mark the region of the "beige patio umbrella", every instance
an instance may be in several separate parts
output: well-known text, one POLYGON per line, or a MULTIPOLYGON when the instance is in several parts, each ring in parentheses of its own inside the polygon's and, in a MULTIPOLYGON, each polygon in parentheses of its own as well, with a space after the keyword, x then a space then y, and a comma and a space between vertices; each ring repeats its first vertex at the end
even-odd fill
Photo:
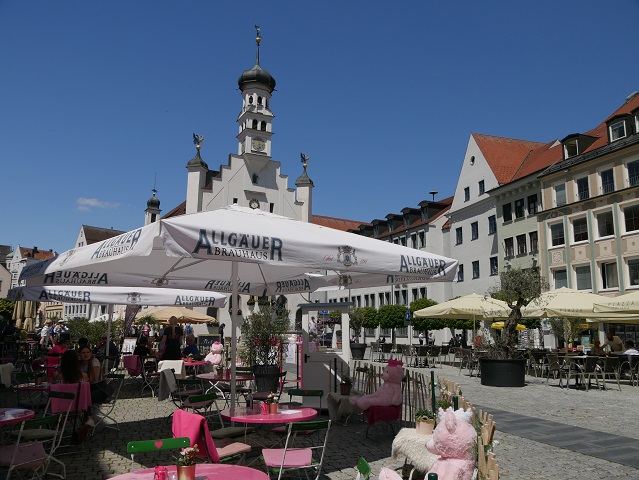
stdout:
POLYGON ((24 314, 25 302, 23 301, 16 301, 14 305, 14 309, 13 313, 12 318, 15 322, 16 328, 22 328, 22 322, 24 318, 24 314))
POLYGON ((592 308, 596 314, 612 314, 610 318, 593 320, 602 323, 610 322, 619 323, 639 323, 639 291, 635 291, 612 298, 607 297, 600 303, 595 303, 592 308))
POLYGON ((595 312, 593 308, 595 304, 600 304, 606 302, 608 298, 600 295, 564 287, 542 293, 538 298, 534 300, 527 306, 522 309, 522 316, 529 318, 584 318, 592 321, 601 322, 607 319, 614 321, 621 318, 627 318, 628 314, 614 313, 607 313, 595 312))
POLYGON ((160 322, 167 323, 170 318, 174 316, 182 323, 186 322, 193 323, 211 323, 218 324, 217 320, 213 317, 187 308, 175 306, 168 307, 162 307, 139 312, 135 318, 138 319, 148 315, 152 316, 160 322))
POLYGON ((445 302, 418 310, 414 312, 414 316, 428 318, 447 318, 469 320, 473 320, 473 330, 475 330, 475 322, 478 317, 481 320, 488 318, 504 319, 509 317, 511 310, 505 302, 498 300, 486 295, 473 294, 468 295, 452 299, 445 302))

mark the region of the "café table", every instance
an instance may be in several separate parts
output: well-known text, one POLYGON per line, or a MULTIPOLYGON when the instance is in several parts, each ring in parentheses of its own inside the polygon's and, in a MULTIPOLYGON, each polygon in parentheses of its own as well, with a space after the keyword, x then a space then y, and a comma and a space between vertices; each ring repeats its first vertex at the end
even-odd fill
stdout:
POLYGON ((35 416, 35 412, 33 410, 18 408, 0 408, 0 428, 10 424, 19 423, 25 420, 29 420, 35 416))
MULTIPOLYGON (((219 383, 227 384, 231 381, 230 370, 227 370, 226 373, 221 374, 217 372, 210 372, 196 375, 196 379, 207 381, 211 383, 211 387, 207 391, 207 393, 214 391, 222 395, 226 400, 228 405, 228 400, 227 393, 231 393, 229 388, 224 389, 219 383)), ((236 374, 236 383, 241 382, 249 382, 254 380, 254 376, 250 374, 236 374)), ((239 389, 236 393, 238 395, 242 393, 239 389)))
POLYGON ((184 363, 186 369, 193 368, 193 370, 196 374, 200 372, 200 368, 208 365, 209 363, 203 360, 193 360, 189 361, 185 358, 184 363))
POLYGON ((294 408, 290 408, 287 406, 279 406, 278 413, 272 413, 264 414, 259 407, 252 408, 246 407, 239 407, 229 408, 221 411, 220 414, 223 419, 238 423, 243 423, 245 426, 245 442, 246 440, 246 430, 249 424, 256 425, 268 425, 285 424, 311 420, 318 415, 317 410, 308 407, 294 408))
MULTIPOLYGON (((223 464, 197 464, 195 475, 196 480, 224 480, 228 479, 257 480, 268 480, 269 476, 262 471, 244 466, 223 464)), ((155 468, 148 468, 146 469, 137 470, 110 478, 110 480, 154 480, 155 468)), ((176 475, 176 465, 166 466, 167 470, 167 480, 171 480, 171 474, 176 475)))

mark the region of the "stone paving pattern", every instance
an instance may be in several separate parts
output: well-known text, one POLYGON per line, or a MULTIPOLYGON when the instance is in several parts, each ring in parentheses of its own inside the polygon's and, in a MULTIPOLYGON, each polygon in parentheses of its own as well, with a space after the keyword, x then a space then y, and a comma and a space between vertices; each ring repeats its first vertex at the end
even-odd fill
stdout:
MULTIPOLYGON (((586 428, 588 432, 576 430, 574 445, 580 445, 580 436, 587 434, 596 440, 597 432, 601 432, 601 446, 594 445, 592 452, 599 455, 615 447, 604 447, 612 434, 631 445, 639 438, 639 388, 623 383, 621 392, 613 389, 613 383, 608 381, 609 391, 560 389, 557 381, 528 377, 524 388, 498 388, 481 386, 480 379, 468 376, 468 371, 445 365, 434 369, 436 373, 460 384, 465 397, 489 411, 495 409, 497 426, 495 451, 501 471, 501 478, 510 480, 529 479, 555 480, 562 479, 596 480, 615 479, 639 479, 639 469, 572 450, 569 434, 564 449, 554 445, 563 439, 556 432, 563 425, 570 434, 573 427, 586 428), (499 411, 512 412, 504 421, 504 431, 500 430, 499 411), (535 429, 528 424, 537 421, 541 426, 535 429), (518 421, 523 427, 518 431, 518 421)), ((173 463, 174 452, 165 452, 138 456, 134 464, 126 453, 126 443, 132 440, 171 437, 171 424, 168 417, 175 407, 170 401, 160 402, 146 393, 144 397, 139 397, 139 385, 127 379, 114 413, 120 424, 120 432, 101 428, 80 447, 69 447, 59 458, 66 463, 68 480, 103 479, 138 468, 173 463)), ((354 467, 359 457, 365 457, 371 464, 375 480, 382 465, 401 470, 403 461, 391 460, 390 455, 393 436, 386 425, 376 425, 370 429, 369 439, 364 436, 366 424, 353 417, 346 426, 336 425, 332 428, 323 479, 352 480, 356 475, 354 467)), ((0 406, 6 406, 15 401, 15 393, 1 391, 0 406)))

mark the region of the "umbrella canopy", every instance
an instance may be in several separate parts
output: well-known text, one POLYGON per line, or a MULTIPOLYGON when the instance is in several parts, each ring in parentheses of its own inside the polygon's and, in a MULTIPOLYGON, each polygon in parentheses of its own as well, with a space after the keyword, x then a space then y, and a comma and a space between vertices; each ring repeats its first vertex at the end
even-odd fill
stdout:
POLYGON ((601 321, 606 318, 613 320, 616 318, 627 318, 628 315, 616 313, 599 313, 593 311, 594 304, 600 304, 606 301, 607 297, 574 289, 564 288, 548 291, 543 293, 526 307, 522 308, 522 316, 529 318, 585 318, 597 321, 601 321))
POLYGON ((85 303, 123 305, 156 305, 177 306, 224 307, 226 303, 226 296, 215 292, 185 290, 181 289, 140 287, 140 288, 91 286, 67 286, 63 287, 51 286, 30 287, 23 286, 10 289, 7 298, 11 300, 33 300, 41 302, 85 303))
MULTIPOLYGON (((23 319, 24 319, 24 314, 25 302, 21 301, 16 301, 14 307, 12 318, 16 323, 16 328, 21 328, 23 319)), ((7 299, 11 300, 13 299, 9 298, 7 299)))
MULTIPOLYGON (((261 211, 232 205, 224 208, 161 220, 113 238, 66 252, 51 260, 25 267, 19 277, 29 285, 80 284, 131 286, 155 286, 231 292, 234 299, 239 293, 257 295, 282 295, 312 291, 328 285, 318 273, 334 272, 331 278, 339 284, 348 285, 363 274, 371 274, 379 286, 400 283, 447 282, 455 279, 458 261, 426 252, 261 211)), ((236 328, 239 322, 237 308, 232 308, 231 355, 236 355, 236 328)), ((231 402, 234 407, 236 369, 233 361, 231 371, 231 402)))
MULTIPOLYGON (((500 330, 504 328, 505 322, 503 321, 492 322, 491 328, 500 330)), ((516 326, 516 330, 527 330, 526 326, 521 324, 517 324, 516 326)))
POLYGON ((598 319, 599 322, 632 323, 639 323, 639 316, 634 316, 639 314, 639 289, 632 292, 612 298, 608 298, 600 303, 594 303, 593 310, 599 314, 615 314, 614 318, 602 319, 598 319), (618 315, 621 315, 626 318, 619 318, 618 315))
POLYGON ((162 322, 167 323, 171 317, 176 317, 180 322, 199 323, 213 323, 217 324, 217 320, 213 317, 199 312, 194 311, 184 307, 170 306, 172 307, 164 307, 138 312, 135 318, 139 319, 145 316, 149 315, 162 322))
POLYGON ((473 320, 477 318, 483 319, 484 317, 493 318, 507 318, 511 311, 507 304, 504 302, 485 295, 472 294, 452 299, 445 302, 422 309, 414 312, 414 316, 418 317, 433 318, 452 318, 469 320, 473 320))

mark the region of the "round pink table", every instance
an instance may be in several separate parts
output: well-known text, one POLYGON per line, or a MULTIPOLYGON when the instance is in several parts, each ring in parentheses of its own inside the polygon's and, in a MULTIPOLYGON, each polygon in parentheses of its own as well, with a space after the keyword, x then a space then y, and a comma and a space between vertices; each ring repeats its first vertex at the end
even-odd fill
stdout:
POLYGON ((315 409, 306 407, 288 409, 289 407, 280 407, 278 414, 263 414, 259 411, 245 407, 238 407, 226 409, 220 412, 222 418, 235 422, 249 424, 276 424, 296 422, 310 420, 316 417, 318 413, 315 409))
POLYGON ((31 410, 18 408, 0 408, 0 427, 7 425, 21 422, 32 418, 35 416, 35 412, 31 410))
MULTIPOLYGON (((220 376, 217 372, 211 372, 209 373, 199 374, 195 377, 200 380, 206 380, 212 382, 230 382, 231 378, 229 373, 228 377, 226 374, 220 376)), ((254 375, 238 374, 236 376, 236 382, 245 382, 254 380, 254 375)))
MULTIPOLYGON (((259 470, 243 466, 220 464, 197 464, 196 471, 196 480, 225 480, 235 478, 245 480, 268 480, 269 476, 265 473, 259 470)), ((153 468, 134 471, 110 478, 110 480, 153 480, 155 471, 153 468)), ((167 467, 167 471, 168 475, 176 472, 176 467, 172 465, 167 467)))

